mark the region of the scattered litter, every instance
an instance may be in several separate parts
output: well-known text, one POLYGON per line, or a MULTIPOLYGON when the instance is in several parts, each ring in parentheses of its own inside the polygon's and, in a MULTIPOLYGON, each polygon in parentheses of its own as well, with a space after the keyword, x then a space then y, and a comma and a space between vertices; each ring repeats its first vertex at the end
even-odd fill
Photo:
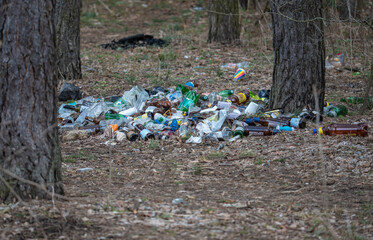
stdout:
MULTIPOLYGON (((248 89, 227 89, 216 92, 209 92, 198 93, 198 82, 187 82, 170 88, 155 87, 151 90, 147 90, 140 86, 135 86, 129 90, 124 92, 122 96, 113 96, 100 99, 89 97, 61 105, 58 112, 59 130, 63 133, 63 141, 69 141, 87 138, 91 135, 102 134, 104 145, 113 146, 122 141, 137 141, 177 139, 185 143, 199 144, 210 141, 215 142, 227 141, 232 142, 244 137, 261 136, 271 136, 286 132, 292 132, 296 129, 305 129, 308 121, 324 120, 321 114, 315 111, 304 109, 300 114, 284 113, 281 109, 269 110, 265 107, 269 100, 270 91, 261 89, 257 95, 248 89)), ((342 105, 335 106, 326 102, 324 109, 324 114, 330 117, 345 116, 348 111, 346 106, 342 105)), ((367 135, 367 124, 363 128, 363 133, 347 132, 347 125, 341 126, 336 126, 345 130, 330 134, 330 128, 326 127, 315 131, 327 135, 343 134, 363 136, 367 135)), ((219 144, 218 150, 222 149, 225 145, 219 144)), ((345 101, 356 101, 351 98, 345 101)), ((241 74, 239 68, 236 75, 241 74)))
POLYGON ((87 167, 85 168, 80 168, 76 170, 79 172, 84 172, 91 171, 94 169, 92 168, 87 167))

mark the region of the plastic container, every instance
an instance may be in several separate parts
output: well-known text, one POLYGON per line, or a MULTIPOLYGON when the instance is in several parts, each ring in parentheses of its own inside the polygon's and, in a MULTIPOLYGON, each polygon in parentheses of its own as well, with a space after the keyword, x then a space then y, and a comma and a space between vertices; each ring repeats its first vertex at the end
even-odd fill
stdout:
POLYGON ((313 133, 317 133, 331 136, 338 135, 360 136, 364 136, 362 137, 368 136, 368 125, 365 123, 361 123, 359 124, 332 124, 328 126, 319 128, 317 131, 317 129, 313 129, 313 133))

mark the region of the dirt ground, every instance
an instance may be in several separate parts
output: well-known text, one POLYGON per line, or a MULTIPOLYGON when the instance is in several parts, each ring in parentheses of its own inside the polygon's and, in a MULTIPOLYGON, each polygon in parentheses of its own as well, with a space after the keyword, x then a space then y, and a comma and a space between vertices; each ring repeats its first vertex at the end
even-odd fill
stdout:
MULTIPOLYGON (((63 181, 66 199, 36 200, 0 207, 0 239, 373 239, 373 136, 372 132, 373 116, 372 110, 359 114, 360 105, 347 104, 349 115, 338 118, 325 118, 323 124, 365 122, 370 126, 369 137, 355 137, 343 136, 333 137, 312 135, 315 123, 308 123, 307 128, 266 137, 247 137, 234 142, 205 142, 201 144, 186 144, 174 138, 164 141, 117 142, 116 145, 104 144, 107 140, 100 135, 92 136, 87 139, 65 142, 61 140, 63 159, 63 181), (82 172, 77 170, 86 166, 94 170, 82 172)), ((200 8, 204 1, 144 1, 84 0, 81 21, 81 52, 83 79, 73 81, 81 88, 84 96, 102 97, 122 94, 137 84, 149 89, 155 86, 171 87, 192 80, 199 80, 198 92, 207 92, 228 89, 250 89, 254 92, 271 87, 273 54, 271 40, 270 18, 266 14, 263 19, 259 11, 243 12, 242 19, 243 26, 241 44, 227 45, 207 44, 207 12, 200 8), (117 39, 139 33, 144 33, 168 40, 170 45, 162 48, 144 47, 126 50, 103 50, 99 45, 117 39), (222 63, 249 61, 248 76, 239 83, 232 82, 233 70, 218 68, 222 63)), ((326 70, 326 101, 338 105, 340 97, 353 96, 362 96, 366 88, 366 74, 369 70, 363 58, 357 54, 348 61, 361 69, 361 74, 352 74, 340 67, 326 70)), ((328 53, 334 50, 326 38, 328 53)))

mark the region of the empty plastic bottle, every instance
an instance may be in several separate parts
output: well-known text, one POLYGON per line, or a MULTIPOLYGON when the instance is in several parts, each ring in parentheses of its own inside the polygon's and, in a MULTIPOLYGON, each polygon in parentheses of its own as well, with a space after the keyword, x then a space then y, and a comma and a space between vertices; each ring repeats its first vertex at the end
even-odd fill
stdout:
POLYGON ((250 96, 249 92, 244 91, 246 92, 242 92, 229 96, 228 98, 232 103, 236 104, 240 105, 238 104, 243 104, 250 100, 250 96))
POLYGON ((328 126, 324 127, 320 127, 319 129, 313 129, 313 133, 317 133, 317 132, 321 134, 333 136, 334 135, 340 135, 361 136, 368 136, 368 125, 365 123, 362 123, 358 124, 332 124, 328 126))
POLYGON ((231 96, 234 92, 234 90, 225 90, 218 92, 218 95, 223 97, 227 97, 231 96))
POLYGON ((190 91, 186 94, 184 99, 180 104, 177 109, 182 111, 184 112, 188 112, 190 107, 194 106, 197 102, 199 98, 198 93, 197 95, 196 91, 192 90, 193 91, 190 91))

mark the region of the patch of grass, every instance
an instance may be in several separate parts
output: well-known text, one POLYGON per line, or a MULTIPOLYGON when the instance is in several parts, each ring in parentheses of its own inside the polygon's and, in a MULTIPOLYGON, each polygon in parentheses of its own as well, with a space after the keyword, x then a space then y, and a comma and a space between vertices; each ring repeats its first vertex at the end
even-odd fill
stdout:
POLYGON ((223 71, 219 68, 221 67, 215 67, 214 66, 213 71, 215 71, 215 72, 217 76, 217 77, 222 78, 223 76, 223 71))
POLYGON ((81 26, 83 26, 94 27, 94 23, 93 22, 95 18, 97 18, 96 14, 93 12, 82 12, 80 16, 80 22, 81 26))
POLYGON ((165 220, 167 220, 171 218, 171 215, 167 213, 163 213, 161 214, 157 217, 165 220))
POLYGON ((208 154, 207 159, 221 159, 225 157, 226 155, 226 153, 225 152, 217 151, 216 152, 212 152, 208 154))
POLYGON ((137 76, 133 74, 129 73, 127 73, 124 77, 124 79, 128 84, 133 85, 136 81, 137 83, 137 76))
POLYGON ((241 151, 239 155, 240 158, 250 158, 255 157, 255 153, 251 150, 247 150, 249 151, 241 151))
POLYGON ((96 155, 89 152, 85 150, 80 150, 82 151, 78 151, 78 153, 76 153, 69 155, 63 157, 62 162, 69 163, 76 163, 78 159, 79 160, 92 160, 96 158, 96 155))
POLYGON ((282 157, 283 158, 275 159, 274 162, 286 163, 284 162, 286 162, 286 158, 282 157))
POLYGON ((263 158, 262 157, 258 157, 254 163, 254 164, 259 165, 263 164, 263 158))
POLYGON ((149 145, 148 143, 148 148, 151 149, 156 150, 154 149, 159 149, 159 141, 157 140, 152 140, 148 141, 149 145))
POLYGON ((186 183, 183 181, 175 181, 176 186, 177 185, 181 185, 186 183))
POLYGON ((194 176, 195 175, 201 175, 203 172, 203 167, 199 164, 198 164, 192 168, 194 176))

